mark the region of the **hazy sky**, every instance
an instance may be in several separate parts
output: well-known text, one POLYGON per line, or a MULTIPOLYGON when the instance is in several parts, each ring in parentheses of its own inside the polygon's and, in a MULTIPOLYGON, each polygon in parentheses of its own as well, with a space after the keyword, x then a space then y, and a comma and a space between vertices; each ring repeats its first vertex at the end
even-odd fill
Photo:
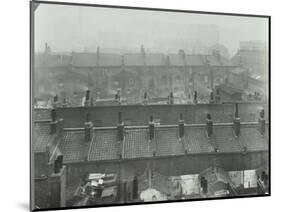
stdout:
POLYGON ((49 43, 53 51, 82 51, 86 48, 90 51, 95 51, 98 45, 102 49, 109 51, 114 51, 120 49, 131 51, 134 50, 139 50, 142 44, 150 51, 176 52, 180 48, 190 50, 194 44, 196 47, 205 46, 209 46, 218 43, 225 45, 231 54, 235 53, 239 47, 239 42, 249 40, 260 40, 267 43, 268 38, 267 31, 268 27, 267 19, 263 18, 213 15, 154 11, 102 8, 77 6, 59 5, 41 4, 37 9, 35 13, 35 51, 43 51, 45 42, 49 43))

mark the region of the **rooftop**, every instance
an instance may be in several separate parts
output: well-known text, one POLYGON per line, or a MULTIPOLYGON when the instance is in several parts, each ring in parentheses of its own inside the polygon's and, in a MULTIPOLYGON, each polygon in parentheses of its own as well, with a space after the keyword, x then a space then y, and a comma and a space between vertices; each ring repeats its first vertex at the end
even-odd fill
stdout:
MULTIPOLYGON (((179 138, 178 125, 155 126, 155 137, 151 141, 149 138, 149 130, 147 126, 136 126, 125 127, 124 137, 124 141, 118 141, 117 136, 117 131, 116 127, 98 127, 94 128, 94 132, 93 139, 89 142, 85 142, 83 128, 79 129, 64 129, 63 135, 58 147, 61 152, 64 156, 64 163, 73 163, 87 161, 98 161, 135 159, 139 158, 175 156, 187 154, 204 154, 213 153, 217 149, 216 154, 223 153, 244 152, 246 147, 247 151, 268 151, 268 131, 267 127, 264 135, 261 135, 257 128, 257 123, 241 123, 241 134, 237 137, 235 136, 232 123, 221 123, 213 125, 213 133, 211 137, 207 136, 205 124, 186 124, 184 128, 185 135, 182 140, 179 138)), ((53 135, 48 135, 48 128, 46 124, 41 123, 40 126, 35 126, 35 132, 40 138, 33 141, 34 151, 43 151, 45 146, 53 139, 53 135)))
POLYGON ((182 67, 186 65, 189 66, 203 66, 207 64, 214 66, 235 66, 231 61, 221 55, 216 55, 212 54, 208 55, 178 54, 170 54, 166 55, 161 53, 127 53, 125 54, 111 53, 83 52, 73 52, 69 54, 58 54, 54 53, 50 54, 35 54, 35 67, 64 67, 72 65, 75 67, 118 67, 122 66, 124 60, 124 66, 136 66, 136 67, 145 65, 150 66, 166 66, 169 59, 169 66, 178 66, 182 67))

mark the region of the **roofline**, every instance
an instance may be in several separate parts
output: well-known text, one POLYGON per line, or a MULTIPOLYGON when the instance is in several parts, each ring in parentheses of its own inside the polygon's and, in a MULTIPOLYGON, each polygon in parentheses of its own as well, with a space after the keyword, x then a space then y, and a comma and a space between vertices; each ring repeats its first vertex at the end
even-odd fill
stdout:
POLYGON ((89 160, 85 161, 83 160, 79 160, 71 162, 65 162, 65 164, 79 164, 84 163, 82 164, 89 163, 109 163, 114 162, 119 163, 124 161, 147 160, 156 159, 156 160, 160 159, 185 157, 193 156, 212 155, 226 155, 233 154, 246 155, 250 153, 267 153, 270 151, 268 150, 252 150, 254 151, 249 151, 245 152, 241 151, 229 152, 213 152, 195 153, 189 153, 173 155, 155 156, 144 157, 126 158, 121 158, 123 159, 118 158, 114 159, 98 160, 89 160))
MULTIPOLYGON (((124 107, 122 108, 129 107, 141 106, 144 107, 160 107, 158 106, 167 107, 171 107, 190 106, 195 106, 193 107, 200 106, 215 106, 229 104, 237 104, 235 103, 242 104, 260 104, 258 105, 265 104, 269 104, 265 101, 260 102, 254 101, 246 101, 248 102, 242 101, 234 101, 236 102, 231 102, 213 103, 206 103, 188 104, 149 104, 145 105, 140 103, 138 104, 117 105, 97 105, 88 107, 82 106, 63 107, 57 107, 58 110, 69 109, 78 109, 76 108, 85 109, 97 108, 114 107, 124 107)), ((52 108, 34 108, 34 110, 49 110, 52 108)))
MULTIPOLYGON (((124 126, 125 129, 147 129, 150 127, 147 125, 141 125, 137 126, 124 126)), ((118 128, 115 126, 108 126, 106 127, 93 127, 94 130, 113 130, 118 128)), ((175 128, 179 126, 177 124, 173 124, 171 125, 155 125, 155 128, 175 128)), ((227 126, 225 127, 233 126, 233 123, 231 122, 227 122, 229 123, 213 123, 213 125, 214 127, 219 126, 227 126)), ((240 126, 254 126, 258 125, 258 122, 242 122, 241 121, 240 126)), ((204 124, 199 123, 201 124, 184 124, 185 127, 204 127, 206 126, 205 122, 204 124)), ((85 129, 83 128, 64 128, 64 131, 82 131, 85 129)), ((268 121, 266 123, 268 126, 268 121)))

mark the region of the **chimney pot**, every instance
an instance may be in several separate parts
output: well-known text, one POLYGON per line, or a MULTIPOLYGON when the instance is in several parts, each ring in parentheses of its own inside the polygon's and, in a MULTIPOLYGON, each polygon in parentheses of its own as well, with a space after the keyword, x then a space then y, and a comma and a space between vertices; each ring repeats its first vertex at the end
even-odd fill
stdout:
POLYGON ((155 133, 154 128, 155 128, 153 120, 153 116, 151 114, 150 118, 149 127, 149 136, 150 140, 153 140, 154 139, 154 135, 155 133))
POLYGON ((55 122, 57 119, 56 109, 52 109, 51 112, 51 116, 52 122, 55 122))
POLYGON ((258 120, 259 124, 258 122, 259 127, 258 127, 261 134, 264 135, 265 131, 265 124, 264 113, 264 109, 261 109, 260 114, 260 116, 258 120))
POLYGON ((234 130, 235 136, 239 136, 240 132, 240 121, 238 109, 238 103, 235 104, 235 109, 234 124, 234 130))
POLYGON ((184 137, 184 123, 183 116, 184 115, 180 114, 179 127, 179 137, 182 138, 184 137))
POLYGON ((174 102, 173 92, 170 92, 169 99, 169 104, 173 104, 174 102))
POLYGON ((197 91, 194 91, 194 104, 197 104, 197 91))
POLYGON ((117 127, 118 135, 118 141, 123 141, 124 137, 124 123, 122 121, 122 113, 120 112, 118 112, 118 123, 117 127))
POLYGON ((215 103, 214 99, 214 95, 212 90, 210 93, 210 102, 211 104, 215 103))
POLYGON ((220 102, 220 92, 219 88, 216 89, 215 102, 218 103, 220 102))
POLYGON ((56 108, 58 103, 58 95, 55 95, 53 98, 53 108, 56 108))
POLYGON ((87 122, 86 121, 84 125, 85 125, 84 131, 85 135, 85 142, 88 142, 92 140, 93 134, 93 125, 91 121, 87 122))
POLYGON ((211 116, 208 112, 207 117, 206 123, 207 127, 207 133, 208 137, 211 137, 213 133, 213 122, 211 118, 211 116))
POLYGON ((84 107, 85 106, 90 106, 90 90, 86 90, 85 99, 84 107))

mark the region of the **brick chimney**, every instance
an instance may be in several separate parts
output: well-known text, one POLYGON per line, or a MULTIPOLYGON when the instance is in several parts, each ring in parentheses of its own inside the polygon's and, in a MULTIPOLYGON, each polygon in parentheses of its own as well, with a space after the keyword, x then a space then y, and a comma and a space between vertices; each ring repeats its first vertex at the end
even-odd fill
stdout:
POLYGON ((238 103, 236 103, 235 106, 235 113, 233 123, 234 123, 233 127, 234 125, 234 132, 236 137, 239 136, 240 132, 240 120, 238 110, 238 103))
POLYGON ((118 130, 117 135, 118 142, 119 141, 123 141, 124 137, 124 124, 122 120, 122 113, 120 112, 118 112, 118 117, 117 132, 118 130))
POLYGON ((215 102, 218 103, 220 103, 220 98, 221 100, 220 96, 220 92, 219 88, 216 88, 215 102))
POLYGON ((67 101, 65 97, 63 100, 63 105, 61 106, 66 107, 67 107, 67 101))
POLYGON ((155 128, 154 130, 155 126, 153 121, 153 117, 151 114, 149 124, 149 139, 152 140, 154 139, 155 135, 155 128))
POLYGON ((211 91, 210 94, 210 104, 216 103, 215 102, 213 91, 211 91))
POLYGON ((85 105, 85 107, 90 106, 90 90, 86 90, 85 99, 84 107, 85 105))
POLYGON ((49 187, 48 185, 48 190, 44 191, 50 193, 48 200, 50 208, 54 208, 65 207, 66 205, 66 195, 65 197, 66 189, 66 168, 63 164, 63 155, 59 154, 61 155, 58 155, 54 162, 54 168, 53 173, 49 176, 48 181, 49 187))
POLYGON ((142 102, 146 105, 148 102, 148 95, 146 91, 144 93, 144 97, 143 101, 145 102, 142 102))
POLYGON ((57 108, 58 104, 58 95, 55 95, 53 98, 53 108, 57 108))
POLYGON ((170 104, 174 104, 174 99, 173 92, 170 92, 169 96, 168 97, 168 103, 170 104))
POLYGON ((180 115, 179 124, 178 122, 179 130, 179 137, 181 140, 184 136, 184 121, 182 113, 180 115))
POLYGON ((87 113, 86 118, 86 122, 84 124, 85 140, 85 142, 90 142, 92 140, 93 134, 93 125, 91 121, 91 114, 89 113, 87 113))
POLYGON ((212 136, 213 132, 213 122, 210 114, 208 112, 206 122, 207 136, 210 138, 212 136))
POLYGON ((55 160, 54 163, 54 172, 55 174, 60 172, 61 168, 62 170, 63 162, 63 155, 59 154, 55 160))
POLYGON ((194 91, 193 102, 195 104, 197 104, 198 100, 197 99, 197 91, 194 91))
POLYGON ((265 122, 264 113, 264 109, 261 109, 260 113, 259 116, 260 114, 258 121, 258 128, 261 134, 264 135, 265 131, 265 122))

